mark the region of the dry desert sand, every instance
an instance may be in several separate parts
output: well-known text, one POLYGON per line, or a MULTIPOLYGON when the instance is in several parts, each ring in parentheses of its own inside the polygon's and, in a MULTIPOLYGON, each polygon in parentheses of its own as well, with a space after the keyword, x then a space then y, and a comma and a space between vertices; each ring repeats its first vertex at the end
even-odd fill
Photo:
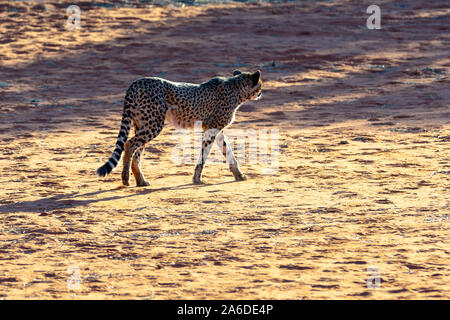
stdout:
POLYGON ((219 3, 197 6, 167 6, 113 2, 77 2, 81 10, 81 29, 66 29, 68 1, 0 2, 0 299, 450 299, 449 272, 450 127, 449 52, 449 9, 447 1, 377 1, 382 10, 381 30, 366 29, 368 2, 331 0, 282 3, 219 3), (94 172, 112 153, 120 124, 122 101, 126 88, 133 80, 143 76, 158 76, 173 80, 199 83, 217 75, 229 75, 235 69, 263 71, 263 99, 247 103, 239 110, 231 129, 279 130, 279 170, 271 175, 261 175, 262 162, 240 164, 249 180, 235 183, 225 163, 207 163, 204 172, 205 185, 191 185, 194 164, 175 164, 170 157, 177 142, 172 139, 173 128, 169 127, 146 147, 142 167, 151 186, 121 188, 120 166, 108 177, 100 180, 94 172))

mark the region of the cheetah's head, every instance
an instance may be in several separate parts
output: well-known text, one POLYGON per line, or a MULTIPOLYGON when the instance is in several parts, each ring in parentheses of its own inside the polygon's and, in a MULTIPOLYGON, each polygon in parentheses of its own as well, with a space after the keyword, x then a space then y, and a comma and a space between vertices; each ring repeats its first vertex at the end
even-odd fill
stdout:
POLYGON ((235 70, 232 75, 240 80, 241 80, 244 85, 244 89, 246 97, 250 100, 257 100, 261 98, 262 94, 262 84, 261 73, 259 70, 253 73, 249 72, 242 72, 239 70, 235 70))

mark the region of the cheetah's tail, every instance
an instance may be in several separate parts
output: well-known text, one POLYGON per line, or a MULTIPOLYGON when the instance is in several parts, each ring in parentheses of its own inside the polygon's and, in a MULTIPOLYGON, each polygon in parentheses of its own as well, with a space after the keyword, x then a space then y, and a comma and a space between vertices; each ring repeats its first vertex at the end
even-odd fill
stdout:
POLYGON ((104 177, 108 175, 117 165, 119 161, 124 148, 124 145, 127 140, 130 129, 130 123, 131 125, 130 117, 128 112, 124 112, 122 119, 120 130, 117 140, 115 148, 111 156, 107 162, 102 166, 96 172, 99 177, 104 177))

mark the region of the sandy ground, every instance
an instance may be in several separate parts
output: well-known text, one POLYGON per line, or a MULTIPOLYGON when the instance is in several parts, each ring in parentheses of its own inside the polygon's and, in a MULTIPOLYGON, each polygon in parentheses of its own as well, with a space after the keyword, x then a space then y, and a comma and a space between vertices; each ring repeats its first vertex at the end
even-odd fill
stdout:
POLYGON ((217 4, 205 6, 129 6, 81 1, 81 29, 69 30, 65 27, 69 2, 0 2, 0 298, 7 299, 439 299, 450 298, 449 273, 449 229, 450 169, 449 10, 447 1, 408 1, 401 5, 378 0, 382 13, 382 30, 367 30, 367 2, 338 0, 277 4, 217 4), (143 76, 158 76, 177 81, 201 82, 217 75, 229 75, 235 69, 263 71, 264 98, 241 107, 232 129, 279 130, 279 171, 270 175, 261 175, 262 162, 240 164, 249 180, 235 183, 225 163, 209 163, 204 170, 204 186, 191 185, 194 164, 175 164, 171 159, 175 144, 169 127, 145 149, 142 169, 152 186, 120 188, 120 166, 104 180, 95 176, 96 169, 110 156, 118 134, 124 91, 133 80, 143 76))

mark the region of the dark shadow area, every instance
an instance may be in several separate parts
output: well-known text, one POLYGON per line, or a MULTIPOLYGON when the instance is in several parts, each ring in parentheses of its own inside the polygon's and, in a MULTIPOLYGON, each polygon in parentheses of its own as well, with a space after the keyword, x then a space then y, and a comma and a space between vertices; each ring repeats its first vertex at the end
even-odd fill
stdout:
POLYGON ((73 192, 69 194, 55 196, 29 201, 24 201, 11 204, 0 205, 0 213, 32 212, 39 213, 44 212, 39 208, 45 208, 46 212, 58 209, 67 209, 86 206, 94 203, 122 199, 150 194, 155 192, 171 190, 193 189, 235 183, 235 181, 226 181, 219 183, 211 184, 207 183, 198 185, 190 184, 183 184, 176 186, 152 189, 151 187, 120 187, 92 192, 85 193, 73 192), (117 195, 117 191, 122 189, 139 190, 133 194, 117 195), (114 192, 115 196, 108 196, 96 199, 79 199, 82 198, 91 197, 104 194, 110 192, 114 192))
MULTIPOLYGON (((385 4, 383 8, 383 29, 378 31, 368 30, 365 26, 366 18, 365 7, 356 1, 336 1, 324 2, 305 1, 292 3, 270 5, 257 3, 236 7, 212 7, 192 17, 179 17, 179 13, 190 8, 174 8, 163 12, 160 20, 126 17, 107 19, 95 12, 100 6, 89 2, 78 3, 82 12, 96 17, 87 21, 77 33, 82 36, 118 29, 120 32, 112 34, 108 41, 79 43, 71 42, 72 34, 63 27, 65 3, 51 3, 58 10, 51 14, 53 26, 67 38, 67 46, 57 49, 43 46, 42 54, 53 52, 53 58, 41 57, 30 63, 14 66, 0 66, 2 81, 6 80, 9 86, 0 90, 0 119, 3 124, 0 133, 17 127, 23 131, 64 129, 70 127, 102 127, 102 117, 120 117, 122 98, 127 87, 134 79, 144 76, 161 76, 175 81, 202 82, 213 76, 230 74, 235 69, 262 69, 264 82, 275 81, 286 85, 268 89, 261 101, 249 103, 242 107, 242 116, 256 119, 261 118, 245 111, 263 111, 281 104, 299 103, 307 107, 297 120, 298 128, 314 125, 301 120, 306 117, 328 123, 324 113, 330 114, 330 122, 345 121, 349 115, 346 102, 318 104, 308 102, 324 95, 333 96, 355 93, 364 95, 369 98, 359 98, 350 119, 367 119, 367 112, 359 113, 358 107, 372 108, 376 114, 381 106, 368 97, 377 96, 384 101, 392 100, 400 89, 412 101, 416 100, 426 104, 437 99, 439 105, 448 102, 448 96, 444 93, 448 83, 447 70, 433 69, 434 65, 444 59, 447 51, 445 28, 449 15, 418 17, 414 7, 385 4), (406 72, 408 78, 420 80, 429 75, 437 80, 430 86, 402 86, 395 76, 404 77, 406 72), (410 59, 405 52, 415 43, 424 57, 410 59), (373 59, 371 55, 398 51, 406 54, 373 59), (365 72, 356 74, 348 71, 349 67, 362 66, 365 72), (427 100, 420 97, 432 91, 437 93, 436 99, 427 100), (14 93, 8 89, 27 84, 20 93, 14 93), (317 72, 329 72, 320 78, 307 78, 317 72), (367 83, 374 87, 358 87, 359 83, 367 83), (23 118, 32 120, 28 124, 23 118)), ((8 35, 3 41, 7 43, 26 38, 26 28, 20 25, 27 13, 13 11, 14 4, 7 4, 13 13, 7 22, 15 32, 8 35)), ((446 1, 435 1, 421 6, 430 10, 445 8, 446 1)), ((36 7, 27 14, 48 15, 44 7, 36 7)), ((275 119, 275 124, 282 124, 285 119, 275 119)), ((117 10, 112 6, 103 5, 104 9, 117 10)))

